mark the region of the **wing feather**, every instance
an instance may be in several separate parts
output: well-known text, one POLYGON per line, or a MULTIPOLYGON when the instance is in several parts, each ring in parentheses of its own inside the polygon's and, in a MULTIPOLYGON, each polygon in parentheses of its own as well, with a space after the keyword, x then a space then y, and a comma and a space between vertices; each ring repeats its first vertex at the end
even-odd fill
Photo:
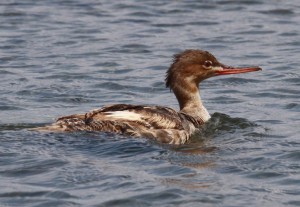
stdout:
POLYGON ((183 129, 182 121, 179 113, 172 109, 167 107, 151 106, 134 105, 122 104, 107 106, 97 110, 92 111, 86 114, 85 118, 88 122, 108 120, 115 120, 115 121, 119 120, 123 122, 130 122, 134 121, 141 124, 145 126, 151 127, 155 129, 179 129, 179 130, 183 129), (129 117, 126 119, 126 111, 129 117), (134 120, 134 116, 136 119, 134 120))
POLYGON ((117 104, 103 107, 99 109, 91 111, 85 114, 76 114, 59 118, 54 124, 44 127, 39 128, 38 130, 65 131, 96 131, 111 132, 133 136, 141 136, 155 139, 161 142, 166 143, 180 144, 186 142, 195 130, 195 126, 197 126, 197 122, 193 117, 189 117, 189 115, 179 112, 167 107, 155 106, 132 105, 128 104, 117 104))

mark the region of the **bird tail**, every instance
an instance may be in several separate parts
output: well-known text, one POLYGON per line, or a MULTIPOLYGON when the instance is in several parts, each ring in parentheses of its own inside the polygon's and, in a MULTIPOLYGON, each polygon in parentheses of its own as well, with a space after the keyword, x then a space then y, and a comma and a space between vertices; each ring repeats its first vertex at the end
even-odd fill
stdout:
POLYGON ((54 123, 53 124, 40 127, 33 128, 31 129, 32 131, 49 132, 57 132, 76 131, 81 131, 89 129, 85 122, 84 117, 85 116, 79 115, 72 115, 70 116, 62 117, 60 118, 54 123))
POLYGON ((37 127, 29 129, 31 131, 46 132, 61 132, 70 131, 66 129, 68 128, 66 127, 61 126, 63 125, 59 125, 55 123, 54 124, 41 127, 37 127))

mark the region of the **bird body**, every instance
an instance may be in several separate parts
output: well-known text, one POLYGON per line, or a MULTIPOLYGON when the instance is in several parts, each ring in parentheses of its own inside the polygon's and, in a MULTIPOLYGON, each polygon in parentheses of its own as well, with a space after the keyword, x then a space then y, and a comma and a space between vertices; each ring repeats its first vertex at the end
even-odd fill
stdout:
POLYGON ((91 111, 85 114, 76 114, 59 118, 54 124, 43 127, 38 127, 39 131, 54 131, 58 132, 77 131, 94 131, 111 132, 130 136, 143 137, 154 139, 162 143, 179 144, 185 143, 193 132, 204 123, 202 120, 196 120, 191 116, 182 112, 178 112, 168 107, 139 105, 117 104, 91 111))
POLYGON ((127 104, 120 104, 105 106, 99 109, 88 112, 84 114, 76 114, 59 118, 54 124, 43 127, 36 128, 36 130, 43 131, 54 131, 58 132, 69 131, 94 131, 111 132, 130 136, 145 137, 157 140, 162 143, 177 144, 184 144, 198 128, 210 119, 210 115, 202 103, 199 88, 199 83, 205 79, 215 76, 251 72, 261 70, 259 67, 239 68, 234 68, 221 64, 213 55, 206 51, 198 50, 187 50, 174 56, 174 60, 167 72, 166 81, 166 86, 170 88, 174 93, 179 103, 180 109, 178 112, 168 107, 160 106, 133 105, 127 104))

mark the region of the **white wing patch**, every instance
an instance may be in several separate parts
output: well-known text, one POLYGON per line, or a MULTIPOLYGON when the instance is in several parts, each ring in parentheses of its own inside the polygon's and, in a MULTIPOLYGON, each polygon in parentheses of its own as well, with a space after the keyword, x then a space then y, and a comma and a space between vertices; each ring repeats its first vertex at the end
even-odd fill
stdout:
POLYGON ((143 120, 140 118, 142 117, 141 114, 135 113, 136 112, 124 111, 115 111, 113 112, 108 112, 104 113, 108 115, 105 116, 108 117, 118 119, 122 119, 134 121, 139 121, 143 120))

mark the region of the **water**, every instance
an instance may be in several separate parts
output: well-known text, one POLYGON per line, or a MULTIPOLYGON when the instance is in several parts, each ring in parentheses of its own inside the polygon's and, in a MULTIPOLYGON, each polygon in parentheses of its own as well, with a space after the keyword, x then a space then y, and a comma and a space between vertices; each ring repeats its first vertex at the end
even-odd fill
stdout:
POLYGON ((190 206, 300 206, 300 129, 299 106, 300 66, 300 5, 297 0, 283 1, 252 0, 238 1, 223 0, 205 1, 146 1, 46 0, 42 1, 28 0, 2 0, 0 4, 0 122, 0 206, 190 206), (260 72, 209 79, 201 84, 201 94, 206 106, 212 115, 212 119, 190 143, 182 146, 161 145, 150 140, 131 138, 106 133, 40 133, 28 131, 29 128, 53 122, 58 116, 87 111, 110 103, 157 104, 178 108, 176 100, 164 85, 164 74, 171 62, 171 55, 188 48, 205 49, 216 55, 222 63, 233 65, 260 65, 264 70, 260 72))

